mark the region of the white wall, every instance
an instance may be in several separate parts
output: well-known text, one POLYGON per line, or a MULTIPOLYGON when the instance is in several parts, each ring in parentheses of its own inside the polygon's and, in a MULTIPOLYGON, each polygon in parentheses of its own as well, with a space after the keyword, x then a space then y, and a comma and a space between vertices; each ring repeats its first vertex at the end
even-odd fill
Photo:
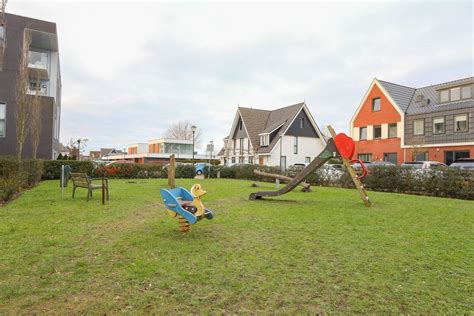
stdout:
MULTIPOLYGON (((321 153, 325 146, 324 140, 318 138, 298 137, 298 154, 294 154, 294 136, 283 136, 282 141, 281 156, 286 156, 286 163, 287 167, 296 164, 305 164, 305 157, 310 157, 311 161, 321 153)), ((272 153, 270 160, 274 165, 280 165, 280 144, 278 143, 275 147, 272 153)))

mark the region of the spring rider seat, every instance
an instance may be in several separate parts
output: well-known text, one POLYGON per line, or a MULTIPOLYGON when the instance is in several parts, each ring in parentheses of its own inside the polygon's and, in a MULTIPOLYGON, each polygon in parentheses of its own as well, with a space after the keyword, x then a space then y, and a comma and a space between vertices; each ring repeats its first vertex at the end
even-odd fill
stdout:
POLYGON ((168 215, 175 217, 179 216, 179 230, 182 232, 188 232, 191 230, 191 226, 204 218, 212 219, 214 215, 212 211, 205 208, 200 198, 207 193, 202 189, 200 184, 196 184, 191 187, 191 192, 182 187, 171 189, 160 189, 160 192, 167 210, 168 215))

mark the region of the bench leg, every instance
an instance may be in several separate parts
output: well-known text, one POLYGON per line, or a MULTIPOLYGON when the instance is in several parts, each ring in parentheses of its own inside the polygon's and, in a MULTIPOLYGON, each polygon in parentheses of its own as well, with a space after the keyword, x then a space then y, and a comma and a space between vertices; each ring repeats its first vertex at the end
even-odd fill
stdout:
POLYGON ((108 202, 109 198, 109 189, 107 184, 106 189, 106 199, 108 202))
POLYGON ((89 201, 89 200, 92 196, 92 192, 89 188, 88 190, 87 197, 87 201, 89 201))
POLYGON ((74 185, 73 187, 72 198, 76 197, 75 196, 76 186, 74 185))

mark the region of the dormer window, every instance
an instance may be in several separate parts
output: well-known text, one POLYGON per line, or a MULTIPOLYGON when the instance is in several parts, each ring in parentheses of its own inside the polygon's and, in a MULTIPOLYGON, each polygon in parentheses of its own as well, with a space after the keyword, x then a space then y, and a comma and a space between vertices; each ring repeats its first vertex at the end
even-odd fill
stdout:
POLYGON ((472 96, 472 89, 471 85, 466 85, 468 86, 454 87, 449 89, 441 90, 440 93, 440 103, 443 103, 453 101, 458 101, 464 99, 470 99, 472 96))
POLYGON ((269 141, 270 135, 268 134, 261 134, 260 137, 260 146, 262 147, 267 146, 269 145, 269 141))
POLYGON ((301 118, 300 119, 300 128, 303 129, 304 127, 304 125, 305 121, 303 117, 301 118))

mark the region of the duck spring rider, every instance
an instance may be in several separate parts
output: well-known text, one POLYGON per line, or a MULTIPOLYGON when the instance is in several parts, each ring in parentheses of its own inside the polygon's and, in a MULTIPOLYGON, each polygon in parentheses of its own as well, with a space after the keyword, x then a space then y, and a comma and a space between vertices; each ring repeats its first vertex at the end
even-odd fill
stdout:
POLYGON ((179 218, 179 230, 183 232, 187 232, 191 230, 191 225, 196 223, 203 218, 212 219, 214 215, 212 211, 205 208, 200 198, 207 193, 202 189, 200 184, 194 184, 191 189, 191 192, 182 187, 171 189, 160 189, 160 192, 166 207, 168 215, 179 218))

